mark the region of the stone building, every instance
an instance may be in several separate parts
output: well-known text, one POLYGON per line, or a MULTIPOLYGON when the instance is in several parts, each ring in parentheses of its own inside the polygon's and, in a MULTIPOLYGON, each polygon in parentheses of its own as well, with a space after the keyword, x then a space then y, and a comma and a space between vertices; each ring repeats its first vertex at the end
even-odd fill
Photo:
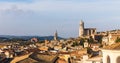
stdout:
POLYGON ((81 63, 104 63, 102 61, 102 57, 101 56, 91 57, 91 58, 87 55, 83 55, 83 59, 81 63))
POLYGON ((113 34, 115 33, 110 33, 108 37, 109 43, 109 45, 114 44, 117 38, 120 37, 120 34, 115 34, 117 33, 113 34))
POLYGON ((38 39, 37 38, 33 38, 32 37, 31 42, 38 42, 38 39))
POLYGON ((84 23, 81 19, 79 29, 79 37, 87 37, 94 36, 95 33, 96 35, 96 28, 86 28, 84 27, 84 23))
POLYGON ((106 36, 103 36, 102 41, 104 44, 109 45, 114 44, 117 38, 120 38, 120 30, 111 30, 113 31, 108 31, 108 33, 106 33, 106 36))
POLYGON ((115 43, 117 44, 114 44, 107 46, 102 49, 103 57, 103 63, 120 63, 120 43, 115 43))

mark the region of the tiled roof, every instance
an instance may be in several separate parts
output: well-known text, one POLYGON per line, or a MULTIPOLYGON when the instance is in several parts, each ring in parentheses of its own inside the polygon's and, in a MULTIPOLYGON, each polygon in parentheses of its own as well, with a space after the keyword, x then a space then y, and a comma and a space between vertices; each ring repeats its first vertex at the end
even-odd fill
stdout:
POLYGON ((31 58, 27 58, 23 60, 18 62, 19 63, 34 63, 37 62, 35 63, 39 62, 31 58))
POLYGON ((103 49, 107 49, 114 50, 120 50, 120 42, 118 43, 117 43, 107 46, 103 47, 103 49))

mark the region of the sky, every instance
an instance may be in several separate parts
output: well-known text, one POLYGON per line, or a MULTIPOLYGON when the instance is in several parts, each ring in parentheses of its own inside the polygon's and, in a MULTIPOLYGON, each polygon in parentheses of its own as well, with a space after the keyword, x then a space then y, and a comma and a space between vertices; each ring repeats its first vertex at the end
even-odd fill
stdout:
POLYGON ((120 0, 0 0, 0 35, 14 35, 23 36, 21 35, 27 36, 32 35, 43 36, 47 36, 54 35, 54 32, 57 30, 59 36, 62 37, 78 37, 78 33, 80 20, 83 20, 85 23, 85 27, 88 28, 97 28, 97 31, 105 31, 115 29, 119 29, 120 27, 120 7, 119 9, 120 4, 120 0))

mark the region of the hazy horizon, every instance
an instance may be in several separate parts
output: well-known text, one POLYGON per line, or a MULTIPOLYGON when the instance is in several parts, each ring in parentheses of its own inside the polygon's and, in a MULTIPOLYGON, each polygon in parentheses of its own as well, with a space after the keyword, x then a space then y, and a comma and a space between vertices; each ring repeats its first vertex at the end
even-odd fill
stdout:
POLYGON ((118 0, 112 1, 114 0, 105 0, 107 1, 101 0, 63 0, 0 0, 0 26, 1 32, 0 30, 0 35, 22 35, 27 36, 31 35, 44 36, 54 35, 54 32, 57 30, 60 37, 78 37, 79 23, 81 19, 85 22, 85 27, 88 28, 97 28, 97 31, 103 31, 115 29, 119 29, 120 27, 120 10, 119 5, 120 7, 120 1, 118 0))

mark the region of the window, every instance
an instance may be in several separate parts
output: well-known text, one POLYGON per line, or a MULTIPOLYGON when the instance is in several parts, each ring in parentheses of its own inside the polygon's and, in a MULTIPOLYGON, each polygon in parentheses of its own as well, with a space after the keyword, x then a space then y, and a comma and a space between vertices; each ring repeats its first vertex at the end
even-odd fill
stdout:
POLYGON ((115 63, 120 63, 120 56, 119 57, 118 56, 116 60, 117 62, 115 63))
POLYGON ((107 56, 107 63, 110 63, 110 56, 107 56))

